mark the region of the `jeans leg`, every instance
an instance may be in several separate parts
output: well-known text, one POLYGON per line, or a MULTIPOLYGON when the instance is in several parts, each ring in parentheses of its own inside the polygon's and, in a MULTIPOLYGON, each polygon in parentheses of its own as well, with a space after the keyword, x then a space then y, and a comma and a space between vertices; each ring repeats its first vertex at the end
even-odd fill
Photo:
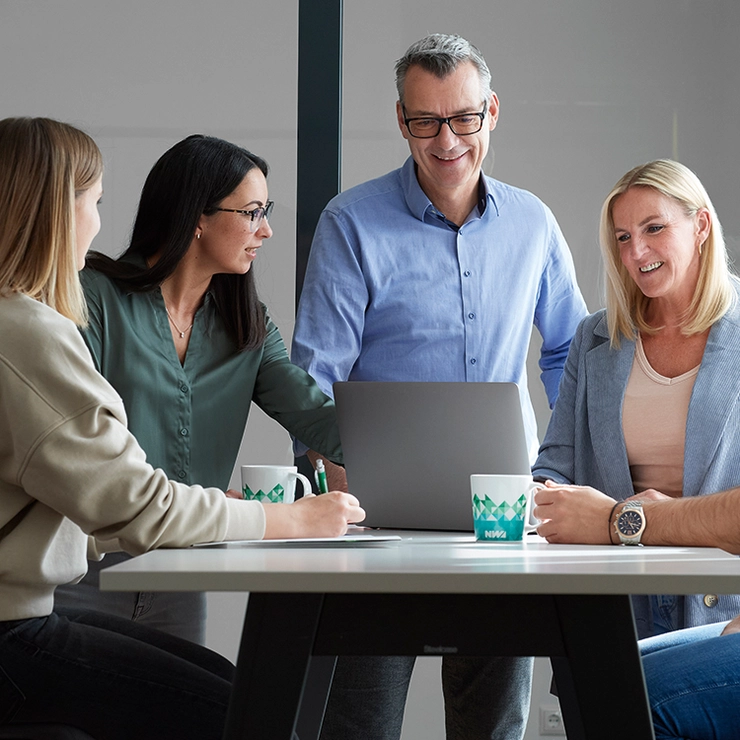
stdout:
POLYGON ((131 557, 124 553, 110 553, 101 561, 88 561, 88 574, 77 584, 71 584, 58 587, 55 592, 55 605, 62 608, 93 610, 136 621, 141 624, 196 643, 205 645, 206 594, 197 592, 166 592, 158 593, 140 592, 104 592, 99 589, 99 573, 104 568, 127 560, 131 557))
POLYGON ((648 655, 664 649, 692 643, 719 636, 728 622, 722 622, 702 626, 678 630, 643 639, 639 641, 640 653, 643 658, 648 655))
POLYGON ((442 667, 442 682, 445 701, 446 740, 521 740, 524 736, 529 713, 534 659, 529 657, 464 657, 444 656, 442 667))
POLYGON ((408 656, 383 657, 379 656, 365 657, 343 656, 338 658, 320 740, 399 740, 401 733, 406 700, 415 658, 408 656))
POLYGON ((44 617, 0 625, 0 666, 25 699, 12 717, 12 722, 52 722, 72 725, 104 740, 221 740, 230 693, 233 666, 220 656, 199 646, 101 613, 65 612, 44 617))
POLYGON ((201 592, 139 592, 134 619, 137 623, 201 645, 205 645, 206 609, 206 594, 201 592))
POLYGON ((740 633, 693 642, 686 642, 651 653, 642 658, 657 740, 736 740, 740 724, 740 633))

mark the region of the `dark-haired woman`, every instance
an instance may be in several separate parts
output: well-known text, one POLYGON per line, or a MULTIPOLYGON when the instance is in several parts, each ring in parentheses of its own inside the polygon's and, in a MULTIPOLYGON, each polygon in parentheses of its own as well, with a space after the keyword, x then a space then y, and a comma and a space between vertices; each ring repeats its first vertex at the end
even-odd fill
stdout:
MULTIPOLYGON (((308 446, 335 462, 342 462, 333 402, 320 391, 308 374, 290 363, 282 338, 257 297, 251 267, 264 240, 271 236, 266 162, 239 146, 213 137, 193 135, 174 145, 156 162, 143 188, 129 248, 117 261, 93 254, 81 276, 91 319, 84 335, 97 367, 123 397, 131 430, 154 466, 163 468, 172 479, 224 488, 228 485, 252 401, 308 446)), ((98 570, 127 556, 115 552, 92 566, 85 582, 62 589, 57 602, 118 614, 199 643, 204 641, 205 598, 203 594, 102 593, 98 588, 98 570)))

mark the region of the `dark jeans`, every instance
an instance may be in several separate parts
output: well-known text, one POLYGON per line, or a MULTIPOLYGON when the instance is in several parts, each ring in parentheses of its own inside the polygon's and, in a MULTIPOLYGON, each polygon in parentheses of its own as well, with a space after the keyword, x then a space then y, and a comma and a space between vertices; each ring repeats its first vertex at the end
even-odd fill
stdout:
MULTIPOLYGON (((533 658, 481 658, 445 656, 442 662, 442 683, 445 702, 446 740, 519 740, 524 737, 530 704, 533 658)), ((400 737, 408 688, 415 661, 415 657, 342 657, 338 659, 320 740, 396 740, 400 737)))
POLYGON ((128 554, 115 552, 107 554, 102 561, 88 561, 88 571, 80 583, 58 586, 55 592, 55 609, 93 610, 132 620, 141 625, 160 630, 172 635, 203 645, 205 644, 206 604, 206 594, 201 592, 117 592, 101 591, 99 587, 99 574, 106 567, 131 559, 128 554))
POLYGON ((98 740, 220 740, 224 727, 234 669, 231 663, 216 653, 181 639, 136 624, 130 621, 97 612, 60 609, 47 617, 0 623, 0 724, 30 722, 67 724, 82 729, 98 740))

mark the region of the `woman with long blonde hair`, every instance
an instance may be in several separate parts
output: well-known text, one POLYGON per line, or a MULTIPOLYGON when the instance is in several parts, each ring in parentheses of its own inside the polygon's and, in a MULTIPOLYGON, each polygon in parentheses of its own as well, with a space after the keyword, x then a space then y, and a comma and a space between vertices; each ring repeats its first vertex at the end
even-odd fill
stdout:
POLYGON ((113 388, 96 370, 78 329, 86 323, 85 305, 77 273, 100 224, 96 206, 102 192, 102 157, 93 140, 77 128, 48 119, 13 118, 0 121, 0 724, 59 723, 79 728, 99 740, 143 740, 170 737, 198 740, 221 738, 230 691, 232 664, 207 649, 112 616, 84 610, 54 610, 54 590, 58 585, 79 580, 86 571, 88 542, 137 554, 156 546, 178 547, 204 541, 340 533, 364 515, 353 497, 339 493, 309 498, 287 506, 226 498, 222 490, 174 482, 148 464, 143 451, 127 429, 123 403, 113 388))
MULTIPOLYGON (((689 168, 672 160, 656 160, 634 168, 621 177, 603 203, 600 229, 602 253, 606 269, 606 308, 584 319, 576 332, 567 361, 558 400, 533 471, 547 485, 536 497, 536 516, 544 521, 538 532, 554 543, 629 544, 651 543, 653 532, 645 501, 704 496, 740 485, 737 448, 740 441, 740 329, 740 283, 729 271, 721 225, 704 186, 689 168)), ((640 637, 731 619, 740 611, 740 596, 724 595, 715 600, 702 595, 634 597, 635 616, 640 637)))

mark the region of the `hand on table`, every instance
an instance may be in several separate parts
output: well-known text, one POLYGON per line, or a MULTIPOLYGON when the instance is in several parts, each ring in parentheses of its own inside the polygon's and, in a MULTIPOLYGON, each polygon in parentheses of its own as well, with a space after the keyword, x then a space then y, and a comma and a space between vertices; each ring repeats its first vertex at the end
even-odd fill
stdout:
POLYGON ((673 498, 654 489, 646 489, 645 491, 634 494, 626 499, 628 501, 634 500, 635 501, 657 501, 670 500, 673 498))
POLYGON ((538 534, 551 543, 596 544, 611 544, 608 519, 615 502, 612 498, 593 488, 587 486, 565 485, 547 481, 534 495, 534 516, 543 522, 537 529, 538 534))
POLYGON ((311 495, 302 497, 290 505, 280 504, 264 504, 266 519, 265 539, 307 537, 338 537, 346 533, 349 524, 361 522, 365 517, 365 513, 353 495, 339 491, 331 491, 319 496, 311 495))

